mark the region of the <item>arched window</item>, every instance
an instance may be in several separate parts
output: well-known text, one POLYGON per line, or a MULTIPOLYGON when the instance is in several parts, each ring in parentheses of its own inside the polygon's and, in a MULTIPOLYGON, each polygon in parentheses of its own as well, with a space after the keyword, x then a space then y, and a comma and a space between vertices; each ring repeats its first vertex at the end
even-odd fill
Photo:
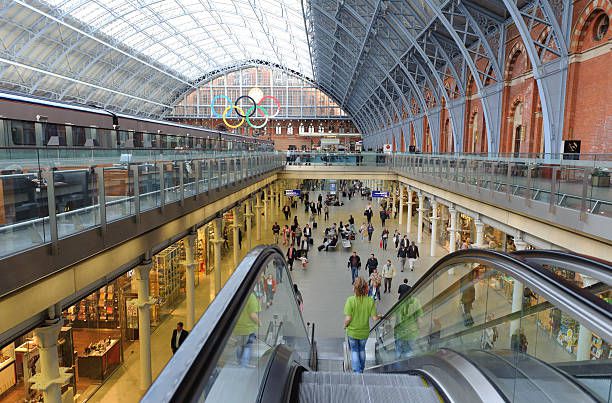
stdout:
POLYGON ((593 26, 593 39, 596 41, 600 41, 604 39, 609 27, 609 19, 607 14, 603 13, 599 16, 598 16, 593 26))
POLYGON ((314 133, 314 127, 312 123, 311 123, 308 128, 308 133, 314 133))
POLYGON ((512 147, 512 151, 515 157, 518 157, 520 152, 521 144, 524 134, 524 128, 522 124, 523 112, 523 106, 522 102, 518 102, 515 106, 513 117, 513 128, 512 134, 513 138, 512 147))
POLYGON ((304 124, 302 123, 300 123, 299 128, 299 134, 303 134, 304 132, 304 124))
POLYGON ((476 148, 478 141, 478 114, 477 112, 473 114, 472 125, 472 137, 470 147, 470 152, 474 153, 475 151, 476 153, 476 148))
POLYGON ((290 122, 287 128, 287 135, 293 135, 293 127, 291 123, 290 122))
POLYGON ((282 133, 282 127, 279 125, 278 124, 275 128, 275 134, 277 135, 281 135, 282 133))
POLYGON ((318 132, 320 133, 324 133, 324 128, 322 124, 320 124, 318 128, 318 132))

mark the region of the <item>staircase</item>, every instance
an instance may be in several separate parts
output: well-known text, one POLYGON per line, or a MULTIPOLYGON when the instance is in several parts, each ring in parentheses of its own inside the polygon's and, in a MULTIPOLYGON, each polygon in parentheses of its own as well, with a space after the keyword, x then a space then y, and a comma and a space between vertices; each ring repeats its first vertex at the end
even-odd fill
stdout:
POLYGON ((334 372, 320 372, 303 372, 298 396, 300 403, 327 403, 331 402, 338 403, 363 403, 406 402, 439 403, 441 399, 433 387, 428 385, 421 377, 413 375, 397 374, 365 374, 334 372))

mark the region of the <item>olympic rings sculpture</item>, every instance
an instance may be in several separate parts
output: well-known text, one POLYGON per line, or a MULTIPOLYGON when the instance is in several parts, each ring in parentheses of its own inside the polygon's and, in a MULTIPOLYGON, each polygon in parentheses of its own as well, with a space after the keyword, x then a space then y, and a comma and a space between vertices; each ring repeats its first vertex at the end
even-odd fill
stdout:
POLYGON ((212 98, 210 107, 212 116, 216 118, 221 118, 227 127, 234 129, 242 126, 246 122, 251 128, 258 129, 265 127, 269 120, 270 119, 275 117, 280 113, 281 109, 280 103, 276 97, 269 95, 260 99, 259 103, 254 100, 250 95, 243 95, 239 97, 233 102, 227 95, 217 95, 212 98), (276 111, 273 115, 269 116, 267 109, 260 105, 267 99, 271 99, 276 105, 276 111), (222 114, 218 114, 215 109, 215 104, 217 100, 222 98, 225 99, 228 105, 224 110, 222 114), (232 124, 228 122, 228 118, 234 118, 230 116, 232 110, 241 118, 237 124, 232 124), (239 104, 239 102, 244 99, 249 101, 253 104, 245 111, 239 104), (254 124, 251 120, 256 118, 259 119, 264 119, 263 123, 259 125, 254 124), (261 117, 257 117, 258 111, 261 117))

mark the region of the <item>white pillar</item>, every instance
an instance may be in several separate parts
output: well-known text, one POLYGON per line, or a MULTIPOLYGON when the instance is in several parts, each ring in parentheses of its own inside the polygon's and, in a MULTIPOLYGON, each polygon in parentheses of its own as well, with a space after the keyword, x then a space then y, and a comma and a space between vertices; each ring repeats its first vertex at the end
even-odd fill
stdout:
POLYGON ((479 248, 483 248, 485 247, 484 240, 484 223, 478 219, 475 220, 476 234, 476 240, 474 246, 474 247, 479 248))
MULTIPOLYGON (((253 217, 252 208, 252 203, 251 199, 247 199, 245 203, 246 203, 246 211, 245 215, 246 221, 246 232, 245 236, 248 244, 247 245, 248 250, 250 251, 252 247, 252 215, 253 217)), ((244 237, 243 240, 245 239, 244 237)))
POLYGON ((423 224, 424 204, 424 200, 425 196, 419 192, 418 196, 419 202, 418 214, 417 233, 417 243, 422 243, 423 229, 423 224))
POLYGON ((215 276, 215 295, 219 294, 221 287, 221 250, 223 242, 224 242, 221 233, 222 220, 220 217, 213 220, 214 230, 214 238, 212 241, 214 247, 215 269, 214 268, 215 276))
POLYGON ((392 206, 391 211, 393 215, 393 217, 390 218, 392 218, 394 217, 396 211, 397 193, 397 189, 395 183, 392 182, 391 186, 392 196, 392 206))
POLYGON ((263 207, 261 203, 261 193, 257 191, 256 196, 256 205, 255 203, 256 218, 255 223, 256 221, 256 239, 257 241, 261 241, 262 233, 261 211, 263 207))
POLYGON ((398 220, 398 224, 401 229, 401 226, 403 222, 403 196, 404 186, 400 184, 399 187, 399 205, 398 220))
POLYGON ((138 266, 134 270, 136 279, 138 286, 138 297, 137 301, 138 305, 139 341, 140 365, 140 387, 142 391, 148 389, 152 382, 151 357, 151 332, 150 309, 151 302, 149 290, 149 276, 152 263, 150 258, 147 253, 146 259, 138 266))
MULTIPOLYGON (((518 312, 522 310, 523 306, 524 285, 516 279, 514 279, 512 298, 512 312, 518 312)), ((510 322, 510 338, 520 326, 520 319, 517 319, 510 322)), ((518 238, 515 238, 515 245, 517 251, 526 249, 527 243, 518 238)))
POLYGON ((269 227, 269 223, 271 219, 269 212, 269 206, 268 202, 269 196, 269 187, 267 187, 263 190, 264 194, 264 198, 263 203, 264 209, 263 207, 264 217, 264 221, 267 229, 269 227))
POLYGON ((186 328, 190 331, 192 330, 195 323, 195 272, 196 264, 194 260, 194 253, 196 240, 197 236, 195 232, 186 236, 183 240, 185 251, 185 259, 184 264, 186 287, 185 285, 186 295, 186 328))
POLYGON ((408 234, 412 233, 411 232, 412 214, 414 202, 413 203, 412 195, 413 193, 411 188, 407 187, 408 196, 407 201, 408 207, 407 212, 406 233, 408 234))
POLYGON ((240 227, 240 223, 238 221, 238 207, 232 208, 233 221, 232 225, 233 233, 233 259, 235 268, 238 264, 239 256, 239 236, 238 232, 240 227))
POLYGON ((576 357, 576 361, 590 360, 590 352, 592 340, 592 332, 586 327, 581 324, 580 323, 580 327, 578 337, 576 357))
POLYGON ((431 223, 431 228, 430 251, 430 256, 435 257, 436 244, 437 224, 439 218, 437 215, 437 211, 438 201, 432 200, 431 204, 432 208, 431 223))
POLYGON ((44 326, 35 329, 33 333, 39 348, 39 354, 40 372, 26 381, 34 383, 33 388, 42 391, 43 395, 43 399, 45 403, 62 403, 61 386, 65 384, 73 375, 66 372, 67 368, 60 368, 58 357, 57 342, 62 323, 60 319, 54 319, 52 320, 47 320, 44 326))
POLYGON ((456 251, 456 238, 457 216, 457 211, 455 208, 451 207, 449 209, 450 220, 449 237, 449 252, 451 253, 456 251))

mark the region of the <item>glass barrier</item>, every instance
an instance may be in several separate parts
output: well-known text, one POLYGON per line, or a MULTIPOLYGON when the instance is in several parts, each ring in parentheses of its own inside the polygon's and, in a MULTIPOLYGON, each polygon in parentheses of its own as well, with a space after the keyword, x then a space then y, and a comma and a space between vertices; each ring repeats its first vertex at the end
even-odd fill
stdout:
MULTIPOLYGON (((189 150, 133 150, 56 148, 52 149, 33 148, 13 149, 0 147, 0 258, 51 242, 109 222, 120 220, 148 210, 226 185, 237 183, 239 176, 238 171, 247 166, 256 166, 261 173, 282 166, 284 158, 276 153, 215 152, 215 154, 189 150), (54 210, 53 219, 49 221, 49 207, 54 210), (257 156, 262 157, 258 166, 253 161, 257 156)), ((255 170, 245 170, 243 178, 255 174, 255 170)))
POLYGON ((273 348, 280 344, 284 344, 298 353, 303 363, 307 365, 310 355, 310 342, 296 300, 291 279, 280 253, 271 256, 260 271, 258 280, 252 288, 228 339, 218 347, 222 352, 210 377, 206 382, 205 393, 198 400, 202 401, 233 402, 256 402, 259 389, 267 370, 273 348))
MULTIPOLYGON (((377 341, 375 351, 376 364, 387 364, 401 359, 436 351, 441 348, 449 348, 471 357, 476 356, 482 351, 490 355, 489 364, 494 366, 497 359, 509 367, 503 372, 499 367, 487 373, 514 402, 525 401, 535 401, 535 395, 526 393, 530 385, 540 390, 550 390, 542 386, 550 372, 559 372, 553 368, 564 363, 586 362, 596 360, 612 363, 612 352, 608 335, 597 335, 586 325, 552 304, 541 295, 505 273, 481 262, 451 263, 416 286, 414 291, 399 302, 373 330, 377 341)), ((610 303, 612 295, 610 285, 598 283, 597 287, 590 286, 585 289, 610 303)), ((608 402, 610 389, 612 380, 604 377, 592 393, 603 393, 602 399, 608 402)), ((568 395, 564 398, 557 396, 558 400, 568 400, 568 395)))

